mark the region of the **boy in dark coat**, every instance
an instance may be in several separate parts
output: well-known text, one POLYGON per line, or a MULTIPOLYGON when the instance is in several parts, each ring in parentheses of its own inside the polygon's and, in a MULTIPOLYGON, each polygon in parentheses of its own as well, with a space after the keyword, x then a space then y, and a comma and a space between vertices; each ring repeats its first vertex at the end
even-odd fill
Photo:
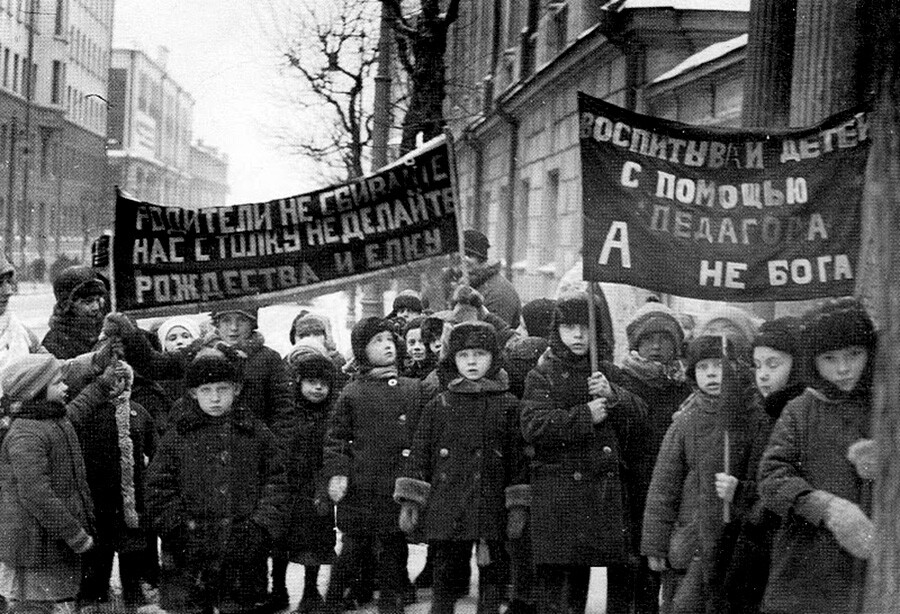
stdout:
POLYGON ((420 316, 411 319, 403 325, 402 337, 406 347, 405 356, 401 370, 403 376, 421 380, 425 378, 437 366, 437 357, 423 339, 423 325, 425 318, 420 316))
POLYGON ((507 530, 506 507, 510 508, 509 528, 515 538, 522 533, 531 488, 523 480, 521 456, 522 445, 518 419, 518 401, 508 390, 508 378, 500 366, 496 332, 490 324, 479 322, 457 324, 450 333, 448 355, 439 368, 449 371, 449 388, 428 403, 419 424, 404 476, 397 479, 394 499, 401 503, 400 527, 408 533, 415 529, 422 511, 422 530, 433 556, 434 580, 433 614, 452 614, 457 595, 457 568, 468 563, 474 543, 477 547, 480 572, 478 614, 494 614, 500 606, 505 578, 503 541, 507 530))
POLYGON ((777 422, 759 468, 759 491, 763 504, 782 518, 773 546, 770 572, 762 611, 774 614, 820 614, 862 612, 867 563, 875 537, 871 519, 872 486, 877 468, 872 466, 870 453, 874 451, 870 431, 871 386, 877 338, 869 317, 858 300, 849 297, 829 301, 805 314, 802 336, 803 361, 811 374, 806 391, 788 403, 777 422))
POLYGON ((394 484, 409 453, 413 433, 424 402, 421 382, 398 376, 396 340, 388 320, 372 317, 360 320, 351 331, 351 342, 359 373, 343 390, 329 419, 324 450, 324 476, 328 481, 329 496, 337 505, 337 523, 343 535, 343 550, 332 568, 331 580, 326 596, 326 612, 339 612, 344 591, 357 571, 354 567, 359 564, 358 550, 365 551, 377 543, 378 560, 379 612, 398 614, 403 610, 403 591, 408 579, 406 568, 407 543, 397 524, 400 507, 393 499, 394 484))
POLYGON ((302 598, 295 612, 299 614, 309 614, 320 611, 324 600, 316 587, 320 566, 332 564, 335 552, 335 539, 333 509, 323 486, 321 476, 325 428, 332 403, 336 369, 332 361, 327 357, 325 347, 311 340, 296 345, 286 359, 294 387, 298 418, 287 437, 285 456, 290 497, 289 520, 285 539, 273 555, 272 573, 273 583, 270 603, 273 609, 282 609, 288 605, 286 578, 288 560, 304 565, 304 585, 302 598))
MULTIPOLYGON (((646 458, 646 409, 642 401, 619 386, 609 382, 603 372, 612 374, 616 368, 603 363, 600 371, 592 372, 589 355, 588 294, 581 292, 560 297, 555 310, 550 349, 527 376, 520 421, 525 441, 535 446, 531 472, 532 494, 531 535, 538 580, 538 609, 540 613, 582 612, 586 604, 590 567, 605 566, 613 573, 628 573, 637 558, 637 532, 642 505, 639 495, 644 490, 650 459, 646 458)), ((612 614, 628 611, 631 602, 630 587, 621 583, 610 582, 606 610, 612 614)), ((609 354, 603 331, 597 330, 600 355, 609 354)))
POLYGON ((0 593, 11 605, 10 612, 38 611, 53 614, 74 614, 80 575, 80 556, 93 548, 93 519, 90 493, 86 481, 80 446, 63 404, 67 388, 62 377, 59 361, 49 354, 24 355, 4 370, 2 377, 5 403, 12 418, 10 428, 0 447, 0 593))
POLYGON ((156 569, 145 566, 149 526, 144 507, 145 493, 145 458, 152 458, 155 451, 155 429, 149 413, 140 405, 131 401, 132 369, 124 362, 118 361, 92 382, 73 376, 66 378, 71 393, 84 392, 67 407, 67 414, 75 429, 82 447, 88 484, 90 488, 97 525, 95 548, 84 558, 84 569, 79 599, 86 606, 108 602, 114 555, 118 552, 119 570, 124 602, 130 608, 146 604, 142 582, 149 588, 156 588, 156 569))
POLYGON ((272 433, 263 422, 238 403, 241 385, 235 368, 220 352, 208 350, 199 354, 188 366, 186 377, 191 402, 164 437, 148 471, 147 509, 154 526, 166 544, 161 581, 161 603, 164 609, 180 612, 249 612, 260 606, 267 597, 267 557, 272 542, 280 538, 286 523, 287 487, 281 452, 272 433))

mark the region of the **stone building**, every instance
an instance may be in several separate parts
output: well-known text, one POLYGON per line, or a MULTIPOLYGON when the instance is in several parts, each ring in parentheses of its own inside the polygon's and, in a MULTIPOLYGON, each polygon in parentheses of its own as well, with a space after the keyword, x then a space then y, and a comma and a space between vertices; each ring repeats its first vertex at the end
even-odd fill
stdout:
POLYGON ((223 205, 228 202, 229 189, 227 176, 228 166, 228 156, 215 148, 205 144, 201 139, 191 146, 190 169, 190 184, 189 201, 191 206, 200 207, 223 205))

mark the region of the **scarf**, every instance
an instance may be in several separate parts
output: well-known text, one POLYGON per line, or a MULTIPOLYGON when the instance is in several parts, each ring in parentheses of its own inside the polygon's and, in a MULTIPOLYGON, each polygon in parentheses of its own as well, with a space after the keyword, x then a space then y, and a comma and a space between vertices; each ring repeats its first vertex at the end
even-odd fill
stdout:
POLYGON ((485 376, 478 380, 470 380, 459 374, 449 382, 448 388, 451 392, 467 394, 477 394, 487 392, 503 392, 509 389, 509 380, 505 371, 499 370, 492 376, 485 376))
POLYGON ((139 519, 136 509, 136 499, 134 479, 134 449, 131 437, 131 406, 130 399, 134 374, 133 370, 127 363, 121 362, 127 371, 125 389, 111 401, 115 409, 115 418, 120 460, 120 487, 123 503, 123 513, 126 526, 133 529, 139 527, 139 519))
POLYGON ((54 332, 65 338, 65 348, 59 348, 65 355, 57 355, 58 358, 68 358, 77 356, 91 351, 98 340, 102 327, 104 315, 98 317, 88 316, 78 316, 71 314, 55 314, 51 316, 49 323, 50 332, 54 332))
POLYGON ((366 372, 367 376, 374 379, 384 379, 384 380, 398 377, 398 371, 396 365, 388 365, 390 366, 377 367, 373 367, 366 372))
POLYGON ((626 357, 622 366, 623 370, 630 373, 648 385, 654 388, 663 388, 673 383, 682 383, 686 381, 684 365, 677 359, 666 364, 646 359, 640 356, 636 350, 632 350, 626 357))

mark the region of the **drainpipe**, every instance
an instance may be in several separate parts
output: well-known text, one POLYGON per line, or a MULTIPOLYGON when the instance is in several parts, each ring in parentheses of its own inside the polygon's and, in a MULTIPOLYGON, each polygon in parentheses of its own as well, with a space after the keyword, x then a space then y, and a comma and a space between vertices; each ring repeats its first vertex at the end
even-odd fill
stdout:
POLYGON ((519 120, 504 109, 498 104, 496 108, 497 115, 509 125, 510 138, 508 160, 508 188, 506 217, 507 233, 507 240, 505 248, 506 266, 506 274, 508 279, 513 280, 513 264, 515 249, 515 217, 517 170, 517 155, 519 136, 519 120))

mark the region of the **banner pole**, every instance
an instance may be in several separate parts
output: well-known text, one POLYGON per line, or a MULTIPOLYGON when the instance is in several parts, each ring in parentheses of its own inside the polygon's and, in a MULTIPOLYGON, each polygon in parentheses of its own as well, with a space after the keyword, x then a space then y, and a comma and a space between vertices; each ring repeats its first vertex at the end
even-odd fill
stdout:
POLYGON ((463 285, 469 285, 469 275, 468 266, 465 260, 464 233, 461 211, 461 202, 459 197, 458 182, 458 176, 455 151, 455 141, 451 130, 445 127, 443 132, 447 141, 448 161, 451 182, 451 186, 454 202, 454 209, 456 213, 456 222, 460 267, 462 275, 460 280, 463 285))
MULTIPOLYGON (((721 390, 720 394, 731 394, 733 387, 731 384, 726 388, 724 378, 731 377, 731 368, 729 362, 727 337, 723 334, 721 347, 723 364, 722 368, 723 380, 720 386, 721 390)), ((723 430, 723 472, 730 476, 730 457, 731 453, 729 425, 728 415, 726 413, 725 427, 723 430)), ((731 504, 726 500, 723 507, 723 522, 726 524, 730 522, 731 514, 731 504)), ((735 402, 735 399, 723 399, 725 405, 720 411, 727 412, 730 408, 726 404, 735 402)))
POLYGON ((110 295, 110 311, 114 314, 117 310, 116 283, 114 262, 115 222, 115 218, 118 207, 118 203, 120 195, 120 190, 119 186, 115 186, 115 199, 113 209, 113 222, 112 229, 109 234, 109 249, 108 270, 107 270, 110 286, 109 297, 110 295))
POLYGON ((590 363, 591 373, 593 374, 599 370, 599 352, 597 340, 597 320, 595 310, 595 286, 596 282, 590 281, 587 286, 588 302, 589 345, 590 363))

